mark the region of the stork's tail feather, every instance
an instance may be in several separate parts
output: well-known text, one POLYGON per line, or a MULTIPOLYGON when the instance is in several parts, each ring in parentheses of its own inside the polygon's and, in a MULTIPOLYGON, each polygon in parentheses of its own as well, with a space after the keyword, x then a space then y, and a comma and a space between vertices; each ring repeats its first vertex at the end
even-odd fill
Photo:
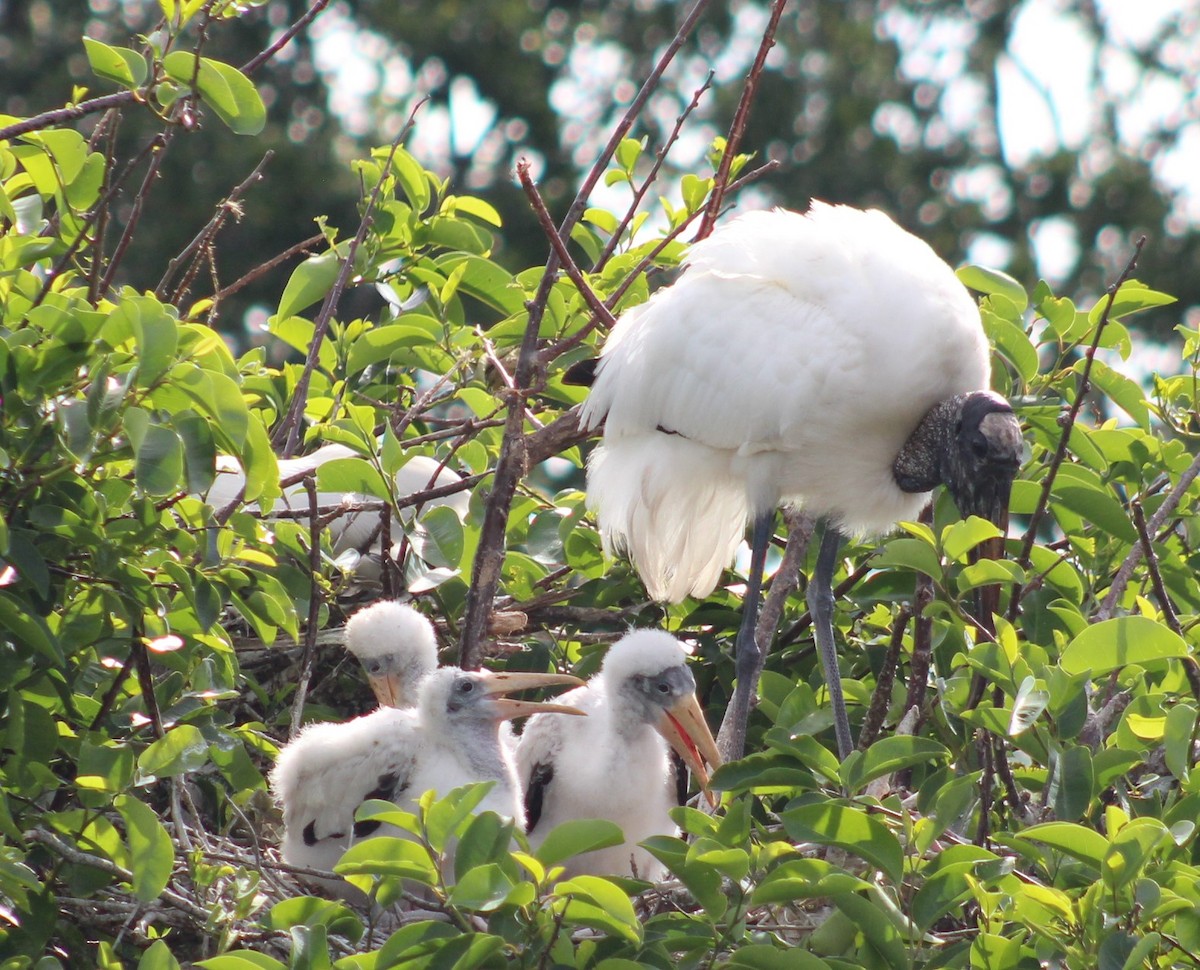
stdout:
POLYGON ((597 513, 606 550, 628 552, 652 599, 676 603, 689 595, 704 597, 714 589, 724 568, 731 563, 745 531, 748 514, 743 484, 714 468, 713 451, 678 435, 655 433, 611 439, 591 455, 588 472, 588 506, 597 513))

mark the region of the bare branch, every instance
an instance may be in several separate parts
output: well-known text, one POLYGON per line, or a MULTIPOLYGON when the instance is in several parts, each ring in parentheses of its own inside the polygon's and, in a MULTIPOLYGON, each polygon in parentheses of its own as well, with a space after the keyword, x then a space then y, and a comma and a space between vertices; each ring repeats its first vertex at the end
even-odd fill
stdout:
MULTIPOLYGON (((347 250, 334 284, 325 299, 314 323, 314 331, 304 368, 297 382, 288 411, 273 435, 273 444, 280 449, 281 457, 288 458, 294 453, 299 441, 299 433, 312 375, 318 363, 320 348, 334 313, 352 273, 357 253, 363 244, 373 219, 386 178, 380 178, 374 187, 366 205, 355 236, 347 250)), ((390 151, 382 167, 384 174, 390 169, 396 153, 414 124, 416 114, 427 100, 422 98, 412 109, 403 127, 392 143, 390 151)))
POLYGON ((706 238, 714 227, 726 193, 732 162, 739 148, 749 117, 751 108, 765 65, 766 58, 774 44, 774 37, 787 0, 774 0, 769 20, 753 64, 744 85, 726 143, 710 199, 696 237, 697 240, 706 238))

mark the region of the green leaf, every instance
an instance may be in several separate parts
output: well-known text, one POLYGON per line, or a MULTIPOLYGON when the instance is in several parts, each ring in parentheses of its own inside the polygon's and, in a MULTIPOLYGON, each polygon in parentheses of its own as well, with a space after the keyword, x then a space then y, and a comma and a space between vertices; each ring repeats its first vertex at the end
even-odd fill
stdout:
MULTIPOLYGON (((1089 376, 1089 380, 1148 432, 1150 428, 1150 411, 1145 399, 1145 393, 1136 382, 1106 365, 1103 361, 1093 360, 1089 376)), ((1075 371, 1081 373, 1086 365, 1086 361, 1080 360, 1075 365, 1075 371)))
POLYGON ((432 565, 457 570, 462 564, 462 559, 465 546, 465 534, 463 525, 456 511, 448 506, 439 506, 429 510, 421 518, 421 523, 426 531, 426 539, 421 548, 421 557, 432 565))
POLYGON ((347 494, 352 493, 372 496, 382 499, 388 499, 391 495, 387 480, 373 463, 365 458, 349 457, 332 459, 318 466, 316 477, 316 484, 319 491, 347 494))
POLYGON ((135 88, 144 83, 147 75, 147 67, 145 59, 141 54, 126 48, 113 47, 90 38, 84 37, 83 42, 91 69, 97 76, 127 88, 135 88))
POLYGON ((957 277, 968 288, 988 295, 997 294, 1007 298, 1022 312, 1028 305, 1028 298, 1024 289, 1019 282, 1007 274, 997 270, 977 265, 971 264, 963 266, 956 270, 957 277))
POLYGON ((172 840, 152 809, 132 796, 121 795, 113 802, 126 824, 126 840, 129 847, 134 894, 143 902, 150 902, 158 898, 168 883, 174 863, 174 852, 172 840))
POLYGON ((940 580, 943 574, 941 565, 936 550, 923 540, 912 538, 897 538, 889 541, 885 544, 882 551, 875 561, 876 567, 895 566, 907 568, 926 575, 936 580, 940 580))
POLYGON ((919 764, 948 761, 951 754, 944 745, 930 739, 911 736, 892 736, 877 741, 859 757, 842 763, 842 783, 851 791, 860 790, 872 780, 919 764))
POLYGON ((1023 329, 994 312, 983 312, 981 316, 988 339, 995 345, 996 351, 1011 364, 1021 379, 1027 383, 1035 377, 1038 371, 1038 357, 1036 349, 1023 329))
POLYGON ((1102 861, 1101 872, 1106 886, 1112 891, 1116 891, 1128 885, 1140 876, 1146 865, 1159 846, 1172 844, 1171 835, 1164 823, 1157 818, 1144 817, 1131 820, 1112 837, 1111 844, 1102 861))
POLYGON ((399 183, 412 206, 414 211, 418 214, 424 213, 430 203, 430 188, 424 169, 410 153, 400 147, 394 154, 392 160, 392 172, 399 183))
POLYGON ((282 900, 273 906, 263 922, 270 928, 276 930, 287 930, 296 925, 326 925, 331 932, 355 940, 361 937, 363 930, 361 919, 346 904, 310 896, 300 896, 282 900))
POLYGON ((245 75, 230 65, 208 58, 199 58, 199 66, 197 70, 195 54, 184 51, 174 51, 163 58, 163 68, 168 77, 184 86, 191 86, 195 77, 196 89, 203 101, 211 107, 226 126, 237 135, 258 135, 266 125, 266 108, 253 83, 245 75))
POLYGON ((1126 616, 1094 624, 1072 640, 1062 652, 1060 665, 1069 674, 1089 671, 1094 679, 1131 664, 1142 665, 1163 660, 1189 657, 1190 651, 1184 640, 1165 626, 1143 616, 1126 616))
POLYGON ((786 903, 797 899, 826 898, 840 893, 861 891, 869 888, 870 884, 861 878, 823 860, 806 858, 786 862, 773 869, 759 884, 752 894, 752 904, 756 906, 786 903))
POLYGON ((602 819, 573 819, 555 826, 532 854, 548 868, 573 856, 597 849, 620 845, 625 840, 621 828, 614 822, 602 819))
POLYGON ((149 495, 165 495, 180 491, 184 484, 184 447, 179 435, 173 430, 158 424, 151 424, 144 429, 136 446, 135 478, 139 486, 149 495))
MULTIPOLYGON (((750 944, 739 948, 730 955, 727 962, 722 963, 721 967, 738 968, 745 970, 830 970, 830 965, 819 957, 796 947, 783 949, 767 944, 750 944)), ((646 964, 635 964, 643 968, 646 964)))
POLYGON ((508 848, 512 844, 513 822, 503 820, 493 812, 484 812, 472 819, 455 848, 454 859, 455 879, 462 881, 473 868, 491 863, 508 860, 508 848))
POLYGON ((157 939, 144 951, 137 965, 137 970, 180 970, 180 965, 171 952, 169 947, 164 939, 157 939))
POLYGON ((621 140, 615 152, 616 161, 626 173, 632 171, 644 148, 644 140, 627 137, 621 140))
POLYGON ((490 863, 469 869, 451 890, 449 900, 450 904, 484 912, 494 910, 505 902, 515 883, 498 864, 490 863))
MULTIPOLYGON (((333 870, 339 874, 350 877, 365 876, 392 876, 415 880, 425 885, 434 885, 437 880, 437 872, 427 850, 417 843, 404 838, 392 836, 377 836, 354 844, 346 851, 333 870)), ((351 878, 352 882, 369 892, 370 880, 364 882, 351 878)))
POLYGON ((196 770, 208 761, 208 743, 199 729, 192 724, 183 724, 175 727, 143 751, 138 761, 139 769, 144 776, 169 777, 196 770))
POLYGON ((41 654, 57 667, 61 667, 66 663, 56 638, 46 625, 44 620, 29 611, 27 605, 16 599, 5 590, 0 590, 0 626, 5 632, 41 654))
POLYGON ((964 561, 967 553, 986 540, 997 537, 1003 534, 997 526, 986 519, 972 515, 966 519, 954 523, 944 529, 942 535, 942 548, 946 558, 953 561, 964 561))
POLYGON ((425 825, 430 844, 438 851, 444 851, 448 844, 449 839, 475 810, 496 783, 489 781, 464 786, 454 789, 447 793, 437 793, 441 796, 432 801, 425 813, 425 825))
POLYGON ((556 896, 567 899, 564 920, 613 933, 632 943, 640 943, 643 933, 643 928, 630 899, 624 892, 610 881, 596 876, 583 875, 558 883, 554 890, 556 896))
POLYGON ((1094 830, 1078 824, 1069 822, 1050 822, 1029 827, 1020 831, 1019 839, 1039 842, 1091 865, 1099 869, 1109 846, 1104 836, 1094 830))
POLYGON ((794 840, 839 846, 849 853, 870 862, 882 870, 897 885, 902 880, 903 864, 903 852, 898 839, 884 823, 858 809, 829 802, 804 806, 782 812, 780 817, 789 836, 794 840))
POLYGON ((482 199, 472 196, 452 196, 447 199, 443 207, 444 210, 468 214, 487 224, 498 228, 502 227, 502 219, 496 208, 482 199))
MULTIPOLYGON (((1167 294, 1153 290, 1136 280, 1127 280, 1119 288, 1113 300, 1112 308, 1109 312, 1109 319, 1115 320, 1143 310, 1176 302, 1176 298, 1167 294)), ((1088 317, 1090 323, 1094 324, 1100 320, 1108 303, 1107 293, 1095 303, 1089 312, 1088 317)))
POLYGON ((401 351, 411 347, 435 345, 439 342, 442 326, 434 319, 415 314, 408 314, 400 318, 400 322, 379 326, 360 334, 350 347, 346 367, 347 377, 352 377, 371 365, 391 358, 401 351))
POLYGON ((336 251, 331 250, 325 253, 308 258, 293 271, 285 287, 278 306, 277 317, 282 320, 294 316, 317 301, 323 299, 332 288, 340 271, 341 261, 336 251))
POLYGON ((1188 783, 1191 767, 1192 733, 1197 715, 1195 707, 1190 704, 1180 703, 1172 707, 1167 713, 1164 729, 1164 752, 1168 769, 1185 787, 1188 783))
POLYGON ((868 899, 853 893, 844 893, 833 897, 833 902, 858 928, 873 949, 891 970, 911 970, 911 964, 908 958, 906 946, 896 926, 886 913, 868 899))
POLYGON ((289 970, 284 964, 265 954, 247 950, 236 950, 198 962, 195 966, 209 970, 289 970))
POLYGON ((1058 758, 1054 780, 1057 785, 1054 798, 1055 815, 1065 821, 1083 817, 1088 810, 1095 792, 1095 780, 1091 752, 1086 746, 1076 745, 1066 749, 1058 758))

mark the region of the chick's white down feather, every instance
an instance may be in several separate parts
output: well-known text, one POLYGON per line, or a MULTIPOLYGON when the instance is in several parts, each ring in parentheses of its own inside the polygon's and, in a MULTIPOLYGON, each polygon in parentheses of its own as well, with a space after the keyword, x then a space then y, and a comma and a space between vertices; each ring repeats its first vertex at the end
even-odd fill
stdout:
MULTIPOLYGON (((282 750, 270 775, 271 787, 283 813, 285 833, 280 850, 285 863, 330 870, 354 841, 354 811, 369 797, 384 797, 411 811, 421 793, 432 789, 444 795, 454 788, 481 781, 496 782, 476 811, 492 810, 523 825, 524 812, 512 757, 499 741, 498 721, 482 726, 447 714, 447 702, 452 683, 464 672, 448 666, 429 675, 421 684, 419 708, 405 710, 385 707, 342 724, 319 723, 308 726, 282 750), (382 788, 392 791, 372 795, 382 788)), ((384 824, 370 835, 405 835, 400 830, 384 824)))
POLYGON ((742 540, 747 519, 787 501, 810 507, 849 533, 878 533, 918 514, 928 495, 903 493, 892 476, 892 464, 925 413, 939 400, 988 386, 989 350, 974 302, 946 264, 923 242, 880 213, 814 202, 807 215, 780 210, 742 214, 690 249, 681 278, 620 318, 604 347, 595 382, 580 414, 586 429, 605 422, 604 439, 589 463, 588 497, 609 548, 627 549, 653 598, 671 601, 710 593, 742 540))
POLYGON ((409 605, 391 600, 380 600, 357 611, 348 621, 345 628, 345 644, 348 651, 355 655, 368 671, 376 665, 391 676, 397 689, 394 707, 410 707, 416 705, 419 683, 437 667, 437 645, 434 629, 428 618, 409 605))
POLYGON ((640 630, 627 635, 611 647, 598 674, 585 685, 566 693, 558 700, 587 712, 586 718, 564 718, 540 713, 528 721, 518 743, 517 768, 521 784, 526 787, 538 766, 550 766, 554 775, 543 792, 541 815, 528 838, 535 849, 555 826, 572 819, 607 818, 620 826, 626 839, 622 845, 590 852, 566 861, 566 877, 581 874, 615 874, 657 880, 664 874, 660 862, 636 844, 655 835, 675 835, 678 830, 668 813, 677 802, 668 744, 650 723, 638 718, 621 696, 620 684, 638 675, 652 676, 686 663, 687 655, 680 643, 664 631, 640 630))

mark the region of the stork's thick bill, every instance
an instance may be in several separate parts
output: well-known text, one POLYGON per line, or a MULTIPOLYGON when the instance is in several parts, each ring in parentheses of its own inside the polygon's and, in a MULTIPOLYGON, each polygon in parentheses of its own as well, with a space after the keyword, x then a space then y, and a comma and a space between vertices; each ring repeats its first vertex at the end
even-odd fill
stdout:
POLYGON ((382 707, 397 707, 404 706, 399 702, 404 692, 400 673, 396 670, 380 674, 368 674, 368 681, 378 704, 382 707))
POLYGON ((663 736, 684 761, 711 803, 715 805, 714 797, 708 788, 709 776, 705 763, 715 769, 722 764, 722 759, 695 694, 683 697, 673 706, 665 710, 655 725, 656 730, 663 736))
POLYGON ((586 712, 573 707, 552 702, 530 701, 510 698, 504 695, 523 690, 555 686, 582 686, 584 681, 571 675, 524 672, 504 672, 500 673, 484 672, 484 688, 497 718, 510 719, 546 712, 586 716, 586 712))

